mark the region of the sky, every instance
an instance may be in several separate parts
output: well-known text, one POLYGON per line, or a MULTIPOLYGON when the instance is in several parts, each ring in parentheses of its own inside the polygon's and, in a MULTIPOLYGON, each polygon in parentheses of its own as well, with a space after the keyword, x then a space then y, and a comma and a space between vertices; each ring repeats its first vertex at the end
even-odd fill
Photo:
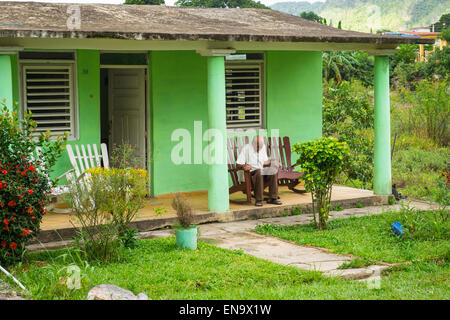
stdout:
MULTIPOLYGON (((39 0, 12 0, 14 1, 18 1, 25 2, 29 1, 40 2, 51 2, 72 3, 102 3, 121 4, 125 2, 125 0, 39 0)), ((315 2, 322 2, 326 0, 258 0, 262 3, 266 5, 271 5, 278 2, 299 1, 307 1, 312 3, 315 2)), ((173 5, 176 1, 177 0, 165 0, 166 5, 173 5)), ((0 2, 5 1, 11 1, 9 0, 0 0, 0 2)))

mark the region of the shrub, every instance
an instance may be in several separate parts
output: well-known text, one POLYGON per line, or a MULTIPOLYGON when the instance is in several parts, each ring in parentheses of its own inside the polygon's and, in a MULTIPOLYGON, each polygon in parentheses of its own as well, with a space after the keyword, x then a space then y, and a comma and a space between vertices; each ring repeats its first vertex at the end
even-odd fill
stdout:
POLYGON ((352 181, 355 186, 359 180, 361 187, 366 188, 370 186, 373 176, 373 132, 374 110, 372 102, 372 98, 365 87, 359 81, 337 83, 330 81, 325 85, 323 103, 323 136, 335 136, 339 141, 346 142, 349 146, 351 156, 347 158, 343 171, 347 179, 352 181))
POLYGON ((192 207, 186 197, 180 193, 176 193, 172 201, 172 206, 176 211, 178 221, 183 228, 189 228, 193 223, 194 215, 194 211, 192 207))
POLYGON ((406 231, 406 238, 420 239, 425 240, 447 240, 450 233, 450 219, 448 210, 442 209, 434 211, 432 210, 426 211, 418 210, 408 207, 403 207, 396 219, 401 222, 406 231))
POLYGON ((112 168, 108 169, 102 168, 92 168, 86 171, 91 177, 101 181, 106 186, 102 200, 99 204, 101 210, 106 213, 110 214, 111 219, 113 224, 117 226, 120 234, 125 233, 130 223, 136 216, 139 210, 144 206, 146 198, 147 192, 148 175, 146 170, 133 168, 125 169, 112 168))
POLYGON ((75 215, 75 220, 74 225, 77 229, 76 243, 79 248, 84 260, 91 261, 99 261, 110 262, 119 260, 120 242, 117 236, 118 232, 117 226, 113 224, 110 214, 102 210, 102 204, 106 202, 108 197, 104 191, 108 188, 104 180, 100 175, 95 175, 87 181, 81 180, 70 185, 70 190, 69 197, 72 209, 75 215))
POLYGON ((447 167, 441 174, 439 178, 438 178, 436 182, 438 187, 435 189, 437 189, 435 193, 434 194, 434 201, 435 201, 440 204, 443 209, 444 209, 450 205, 450 171, 448 167, 447 167))
POLYGON ((447 146, 450 139, 450 135, 448 125, 448 120, 450 117, 450 97, 448 93, 450 89, 449 79, 447 78, 443 81, 434 82, 426 80, 419 82, 414 93, 408 90, 403 90, 404 95, 407 102, 411 103, 413 107, 410 109, 411 115, 411 120, 416 123, 416 127, 420 128, 424 135, 435 141, 438 145, 447 146))
POLYGON ((336 138, 330 137, 327 138, 323 137, 314 141, 310 141, 303 143, 298 143, 293 146, 293 151, 299 154, 299 158, 297 162, 301 167, 304 172, 302 178, 305 182, 305 187, 307 191, 311 193, 313 206, 314 218, 314 222, 319 229, 327 229, 328 214, 330 210, 331 193, 333 184, 342 170, 348 154, 348 145, 344 142, 339 142, 336 138), (317 223, 316 212, 318 215, 318 221, 317 223))
POLYGON ((450 47, 444 47, 443 50, 436 50, 432 55, 427 58, 427 62, 424 65, 424 70, 427 76, 430 80, 437 77, 440 79, 445 79, 450 73, 450 47))
POLYGON ((143 161, 136 156, 135 150, 131 144, 125 142, 118 145, 114 143, 111 151, 110 160, 112 167, 121 169, 132 168, 138 169, 136 168, 145 168, 143 161))
POLYGON ((79 243, 88 260, 114 261, 119 258, 119 246, 134 247, 136 243, 133 239, 137 232, 128 225, 136 217, 138 210, 144 206, 147 190, 148 172, 142 169, 92 168, 86 171, 87 178, 72 185, 70 195, 72 206, 79 224, 78 235, 79 243))
POLYGON ((36 133, 36 124, 31 118, 31 113, 27 113, 21 121, 15 112, 10 113, 3 103, 0 113, 0 263, 7 265, 12 264, 21 260, 25 251, 25 246, 33 236, 39 231, 41 220, 46 211, 45 207, 53 184, 48 177, 51 168, 63 150, 67 135, 58 138, 54 141, 50 141, 50 136, 48 132, 39 134, 36 133), (40 161, 31 156, 37 147, 42 147, 44 165, 40 161))

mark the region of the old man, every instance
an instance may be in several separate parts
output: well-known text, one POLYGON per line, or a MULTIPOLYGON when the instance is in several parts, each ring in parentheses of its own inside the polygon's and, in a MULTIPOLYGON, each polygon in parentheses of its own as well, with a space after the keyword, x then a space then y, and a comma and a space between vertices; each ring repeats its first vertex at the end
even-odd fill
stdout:
POLYGON ((252 186, 256 200, 255 202, 255 206, 263 206, 263 195, 264 189, 267 185, 269 188, 269 198, 267 203, 272 204, 280 205, 282 204, 278 197, 278 171, 280 164, 278 161, 270 160, 267 154, 267 150, 262 136, 255 136, 251 144, 246 144, 242 149, 237 159, 236 163, 239 170, 250 171, 252 186))

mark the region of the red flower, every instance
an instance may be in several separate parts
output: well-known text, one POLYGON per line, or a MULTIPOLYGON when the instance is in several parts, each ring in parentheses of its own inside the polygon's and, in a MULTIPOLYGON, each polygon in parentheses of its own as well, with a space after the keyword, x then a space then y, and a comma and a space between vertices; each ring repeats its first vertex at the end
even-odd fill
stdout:
POLYGON ((3 170, 2 173, 6 175, 8 172, 5 170, 3 170))
POLYGON ((2 228, 4 229, 2 230, 9 231, 9 227, 7 226, 2 228))
POLYGON ((34 210, 32 207, 29 207, 27 211, 27 212, 31 214, 32 212, 33 214, 34 210))
POLYGON ((29 229, 24 229, 21 234, 22 237, 24 237, 28 236, 31 232, 31 230, 29 229))
POLYGON ((6 183, 5 185, 1 180, 0 182, 0 189, 6 187, 6 183))
POLYGON ((8 219, 4 219, 3 222, 6 226, 7 225, 9 224, 9 220, 8 219))
POLYGON ((28 189, 28 193, 31 194, 34 192, 32 189, 28 189))
POLYGON ((30 166, 28 170, 33 171, 34 171, 36 170, 37 169, 32 166, 30 166))
POLYGON ((10 249, 15 250, 17 247, 17 243, 13 242, 11 242, 11 244, 9 246, 10 249))
POLYGON ((14 207, 17 203, 15 201, 11 200, 8 204, 8 206, 14 207))
POLYGON ((2 241, 1 244, 2 247, 5 248, 7 244, 6 241, 2 241))

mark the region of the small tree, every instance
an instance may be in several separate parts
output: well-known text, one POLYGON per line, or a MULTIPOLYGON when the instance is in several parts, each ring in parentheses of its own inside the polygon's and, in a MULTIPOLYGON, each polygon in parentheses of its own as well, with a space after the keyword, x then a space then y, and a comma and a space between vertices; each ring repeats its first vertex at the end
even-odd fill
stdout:
POLYGON ((323 137, 313 141, 309 141, 304 143, 298 143, 293 146, 293 151, 299 154, 299 158, 297 162, 301 167, 304 173, 302 178, 305 182, 305 187, 307 191, 311 193, 313 206, 314 222, 317 228, 321 230, 327 229, 328 214, 330 210, 330 206, 332 186, 341 172, 345 161, 348 155, 349 149, 345 142, 340 142, 334 137, 323 137), (315 217, 318 213, 318 219, 315 217))
POLYGON ((63 150, 68 135, 60 136, 51 142, 49 132, 39 134, 36 130, 36 122, 32 120, 32 114, 27 112, 21 120, 16 113, 9 111, 4 100, 0 105, 0 264, 12 264, 21 260, 25 251, 25 247, 29 240, 39 231, 41 219, 46 212, 45 206, 52 187, 52 181, 49 181, 48 174, 63 150), (42 148, 44 165, 32 155, 37 146, 42 148))

